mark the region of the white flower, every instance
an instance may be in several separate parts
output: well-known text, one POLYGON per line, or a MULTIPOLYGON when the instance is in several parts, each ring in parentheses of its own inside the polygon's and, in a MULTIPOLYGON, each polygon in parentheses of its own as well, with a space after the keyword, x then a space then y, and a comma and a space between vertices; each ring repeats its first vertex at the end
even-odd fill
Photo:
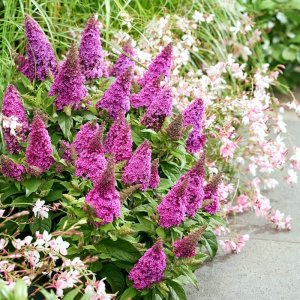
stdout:
POLYGON ((278 12, 276 16, 276 18, 281 22, 279 23, 286 24, 288 22, 287 17, 282 12, 278 12))
POLYGON ((33 212, 35 217, 42 218, 40 219, 48 218, 48 214, 49 208, 46 206, 44 206, 45 202, 46 201, 38 199, 36 202, 35 206, 33 208, 33 212))
POLYGON ((2 218, 5 211, 4 209, 0 209, 0 218, 2 218))
POLYGON ((18 123, 18 118, 15 116, 5 117, 7 116, 2 116, 3 122, 2 120, 3 128, 8 129, 10 129, 10 135, 15 136, 16 136, 16 129, 18 129, 22 128, 22 124, 20 123, 18 123))
POLYGON ((8 241, 2 238, 1 240, 0 238, 0 250, 3 250, 7 244, 8 242, 8 241))
POLYGON ((287 183, 290 184, 296 183, 298 182, 298 178, 297 173, 292 169, 290 169, 287 171, 288 175, 286 178, 287 183))
POLYGON ((51 240, 50 245, 51 248, 55 251, 62 254, 63 255, 67 255, 67 248, 69 247, 69 243, 63 240, 61 236, 60 236, 55 239, 51 240))
POLYGON ((192 17, 195 22, 199 22, 200 23, 205 21, 205 19, 203 13, 198 11, 195 11, 192 17))
POLYGON ((208 17, 206 18, 206 22, 209 23, 211 23, 213 20, 215 16, 214 14, 212 14, 208 15, 208 17))

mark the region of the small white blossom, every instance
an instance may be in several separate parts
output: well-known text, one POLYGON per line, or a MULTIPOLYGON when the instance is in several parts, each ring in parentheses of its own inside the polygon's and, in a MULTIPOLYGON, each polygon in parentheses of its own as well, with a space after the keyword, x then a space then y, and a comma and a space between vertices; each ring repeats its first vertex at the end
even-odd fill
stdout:
POLYGON ((48 218, 48 214, 49 208, 46 206, 44 206, 45 202, 46 201, 38 199, 36 202, 35 206, 33 208, 33 212, 35 217, 42 218, 40 219, 48 218))

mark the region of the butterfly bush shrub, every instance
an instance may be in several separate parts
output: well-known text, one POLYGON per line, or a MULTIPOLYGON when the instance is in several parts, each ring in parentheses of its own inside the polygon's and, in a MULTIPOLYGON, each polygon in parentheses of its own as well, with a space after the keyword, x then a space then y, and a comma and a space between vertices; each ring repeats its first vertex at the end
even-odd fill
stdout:
POLYGON ((170 43, 161 50, 140 76, 135 72, 134 50, 130 44, 126 44, 109 77, 100 42, 98 22, 92 15, 82 33, 82 39, 71 45, 66 57, 55 71, 50 44, 38 24, 30 17, 25 18, 25 29, 29 21, 34 30, 25 31, 28 45, 27 50, 34 46, 34 51, 28 53, 28 60, 25 73, 21 67, 13 82, 7 87, 2 106, 3 120, 1 126, 3 135, 0 171, 0 253, 0 285, 6 290, 13 293, 25 283, 31 298, 41 294, 47 299, 76 297, 80 299, 141 299, 157 297, 168 299, 170 293, 179 299, 186 299, 183 284, 188 281, 197 286, 197 280, 193 273, 203 261, 214 256, 217 250, 217 240, 213 231, 218 227, 226 225, 218 214, 220 205, 217 191, 222 175, 218 174, 217 179, 208 172, 210 149, 205 143, 206 139, 202 124, 205 117, 205 103, 197 97, 181 115, 174 105, 174 92, 166 79, 172 75, 173 47, 170 43), (38 59, 38 69, 31 61, 32 57, 42 58, 45 53, 49 59, 38 59), (191 138, 193 147, 189 147, 191 138), (76 44, 80 44, 79 52, 76 44))

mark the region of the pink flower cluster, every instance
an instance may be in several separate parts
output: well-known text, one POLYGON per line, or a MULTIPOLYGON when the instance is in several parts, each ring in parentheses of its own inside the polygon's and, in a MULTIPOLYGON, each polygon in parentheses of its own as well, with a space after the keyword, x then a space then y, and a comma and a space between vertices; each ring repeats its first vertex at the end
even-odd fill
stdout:
POLYGON ((232 239, 220 240, 219 243, 224 251, 227 253, 234 253, 238 254, 245 245, 246 243, 249 239, 249 235, 247 234, 244 235, 238 234, 232 239))
POLYGON ((133 283, 134 288, 141 290, 150 287, 153 283, 159 282, 163 279, 163 275, 166 268, 166 261, 167 259, 163 249, 163 244, 161 240, 158 240, 152 247, 148 249, 131 270, 129 274, 129 278, 133 283))

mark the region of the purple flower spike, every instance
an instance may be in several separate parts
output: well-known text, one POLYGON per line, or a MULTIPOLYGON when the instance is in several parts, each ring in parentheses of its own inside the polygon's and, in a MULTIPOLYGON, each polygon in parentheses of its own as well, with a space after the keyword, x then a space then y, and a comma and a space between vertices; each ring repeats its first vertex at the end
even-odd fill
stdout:
POLYGON ((207 226, 204 226, 193 232, 189 233, 189 235, 181 239, 175 241, 173 245, 174 253, 177 258, 188 258, 193 257, 196 255, 196 251, 198 243, 199 240, 205 230, 207 226))
POLYGON ((119 193, 116 189, 115 185, 116 185, 115 173, 114 162, 112 158, 107 165, 105 170, 100 178, 96 184, 95 182, 94 188, 87 194, 86 199, 86 203, 94 208, 96 216, 102 220, 98 225, 103 225, 114 221, 114 219, 119 218, 121 214, 121 202, 119 193))
POLYGON ((218 186, 221 181, 222 176, 223 175, 219 173, 211 179, 211 181, 205 186, 204 190, 205 196, 204 195, 204 200, 206 200, 212 202, 204 206, 204 210, 209 213, 212 214, 213 214, 217 213, 220 209, 220 205, 218 193, 218 186))
POLYGON ((104 150, 102 144, 103 128, 99 128, 94 136, 89 143, 82 151, 82 152, 76 160, 75 163, 75 175, 80 176, 91 179, 95 185, 98 180, 107 166, 107 162, 104 155, 104 150))
POLYGON ((111 126, 106 138, 104 147, 106 153, 115 154, 115 159, 117 163, 123 160, 127 160, 131 157, 132 153, 132 143, 131 128, 123 114, 121 114, 117 119, 111 126))
POLYGON ((81 72, 79 61, 78 52, 74 43, 68 52, 66 60, 63 62, 58 74, 55 78, 54 82, 52 85, 48 94, 50 96, 57 96, 54 103, 57 109, 61 110, 66 107, 70 106, 74 109, 79 109, 81 101, 87 96, 87 90, 84 85, 84 77, 81 72))
POLYGON ((112 70, 111 72, 111 76, 116 77, 117 77, 123 73, 124 73, 130 66, 133 70, 135 66, 135 62, 129 57, 135 57, 135 53, 133 48, 131 44, 131 42, 127 42, 124 46, 122 50, 123 50, 123 54, 122 52, 114 65, 112 70))
POLYGON ((141 290, 148 288, 153 284, 159 282, 163 279, 163 275, 166 268, 166 256, 163 250, 163 244, 161 240, 158 240, 151 248, 147 250, 144 254, 138 261, 131 270, 129 274, 129 278, 133 283, 134 288, 141 290))
POLYGON ((147 109, 141 121, 142 124, 148 128, 154 129, 155 131, 159 131, 161 128, 166 117, 170 116, 172 112, 172 94, 170 89, 163 88, 159 93, 157 97, 150 105, 147 109))
POLYGON ((161 201, 157 208, 158 214, 159 212, 160 219, 159 223, 161 227, 167 228, 175 226, 179 226, 183 221, 185 216, 186 210, 186 205, 185 207, 186 199, 186 195, 189 179, 187 178, 179 184, 175 184, 165 197, 161 201))
POLYGON ((26 48, 27 58, 19 54, 15 60, 19 71, 32 81, 36 79, 40 81, 44 81, 49 75, 50 71, 54 74, 58 73, 57 72, 57 63, 54 52, 46 36, 36 21, 30 16, 26 16, 24 22, 24 26, 26 37, 26 48))
POLYGON ((80 62, 82 73, 85 76, 86 80, 90 80, 95 79, 102 77, 106 77, 107 70, 106 69, 106 65, 103 59, 103 53, 102 49, 100 36, 99 23, 96 19, 94 15, 92 15, 87 22, 84 31, 82 32, 80 45, 79 50, 79 54, 80 62))
POLYGON ((199 129, 193 129, 189 134, 188 138, 186 142, 186 147, 188 152, 192 153, 196 153, 200 151, 202 149, 206 142, 206 137, 201 133, 199 129))
POLYGON ((157 96, 158 95, 160 90, 161 90, 160 83, 160 78, 157 78, 157 79, 151 82, 150 82, 142 88, 138 94, 132 94, 130 99, 131 105, 134 108, 144 107, 148 107, 157 96))
POLYGON ((158 159, 154 159, 151 166, 151 176, 149 186, 154 190, 159 186, 160 180, 159 174, 158 171, 158 167, 159 163, 158 159))
POLYGON ((137 82, 142 86, 144 86, 160 77, 161 76, 166 77, 164 76, 168 77, 170 76, 172 61, 173 50, 172 45, 170 42, 153 61, 148 68, 143 77, 137 82))
POLYGON ((17 90, 14 85, 9 85, 6 90, 3 101, 2 107, 3 121, 2 125, 3 129, 4 139, 8 150, 11 154, 18 153, 21 149, 20 142, 25 142, 26 140, 29 127, 28 120, 26 113, 19 94, 17 90))
POLYGON ((146 140, 137 148, 135 152, 127 163, 125 167, 123 172, 122 179, 125 184, 142 184, 142 190, 146 190, 148 188, 151 175, 151 146, 150 142, 146 140))
POLYGON ((121 114, 119 113, 125 114, 130 108, 130 90, 131 84, 133 77, 133 72, 132 68, 128 68, 127 71, 118 76, 115 81, 105 92, 102 98, 96 103, 96 108, 100 109, 101 108, 107 110, 111 118, 115 119, 121 114))
POLYGON ((204 168, 205 158, 203 154, 197 163, 185 174, 180 178, 179 183, 183 182, 187 177, 189 180, 187 187, 186 196, 186 214, 191 217, 194 217, 197 211, 202 205, 203 200, 204 196, 204 182, 205 170, 204 168))
POLYGON ((99 128, 99 125, 96 123, 86 123, 80 127, 80 129, 76 135, 73 143, 72 144, 75 150, 75 153, 79 156, 86 147, 88 145, 95 135, 99 128))
POLYGON ((17 181, 21 181, 22 180, 22 176, 25 172, 25 169, 23 165, 17 164, 9 158, 3 155, 0 158, 0 172, 2 173, 4 177, 12 179, 17 181))
POLYGON ((45 125, 40 115, 36 113, 33 119, 30 132, 29 137, 28 145, 26 151, 26 161, 31 169, 33 170, 37 169, 40 172, 47 172, 50 168, 53 162, 52 153, 52 149, 51 140, 45 125))
POLYGON ((203 100, 199 99, 196 99, 190 104, 184 112, 183 115, 183 126, 185 127, 191 125, 193 128, 192 132, 189 134, 186 145, 187 146, 187 150, 192 153, 196 153, 202 149, 206 141, 206 137, 203 134, 202 124, 204 116, 204 112, 205 108, 204 105, 203 100))

